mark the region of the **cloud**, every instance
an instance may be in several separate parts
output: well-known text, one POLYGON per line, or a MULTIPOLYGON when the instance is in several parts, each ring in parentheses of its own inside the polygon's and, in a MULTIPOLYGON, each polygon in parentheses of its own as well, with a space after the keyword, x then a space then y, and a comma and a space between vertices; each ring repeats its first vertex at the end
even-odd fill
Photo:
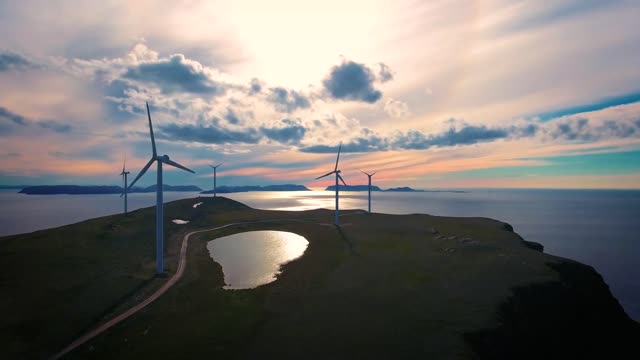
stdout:
POLYGON ((130 66, 124 74, 124 78, 155 84, 159 86, 163 93, 167 94, 181 92, 200 94, 204 94, 216 96, 224 94, 226 90, 223 84, 212 79, 202 65, 196 61, 187 59, 181 54, 176 54, 167 59, 160 59, 144 62, 137 65, 130 66))
POLYGON ((592 142, 607 139, 617 138, 622 139, 640 136, 640 115, 635 119, 627 121, 616 121, 608 119, 592 123, 588 118, 576 116, 561 118, 547 125, 543 130, 543 134, 548 138, 555 140, 560 140, 586 142, 592 142))
POLYGON ((72 130, 72 126, 64 123, 53 120, 43 120, 39 121, 33 120, 27 120, 27 118, 19 114, 13 112, 3 107, 0 107, 0 129, 4 133, 8 133, 17 128, 32 129, 32 126, 37 126, 41 128, 54 131, 60 133, 67 133, 72 130))
POLYGON ((431 137, 426 142, 427 147, 436 146, 447 146, 466 145, 506 138, 510 135, 506 129, 496 128, 489 128, 482 125, 478 126, 474 125, 465 125, 458 130, 455 125, 451 125, 448 131, 431 137))
POLYGON ((227 108, 227 111, 224 117, 230 124, 236 125, 240 123, 242 121, 241 120, 237 115, 231 108, 227 108))
POLYGON ((388 99, 384 106, 384 111, 389 115, 394 118, 401 118, 409 116, 411 113, 409 109, 407 104, 401 101, 393 99, 388 99))
POLYGON ((293 90, 288 90, 284 88, 280 87, 270 88, 270 93, 267 98, 267 101, 271 103, 277 111, 281 112, 290 113, 298 109, 310 108, 310 103, 309 99, 297 92, 293 90))
MULTIPOLYGON (((455 121, 448 121, 452 123, 447 131, 435 134, 426 134, 420 131, 410 130, 403 132, 399 131, 389 136, 381 136, 371 130, 363 129, 362 134, 344 143, 342 147, 342 152, 370 152, 396 150, 423 150, 435 147, 451 147, 461 145, 469 145, 484 142, 488 142, 510 137, 512 135, 510 131, 505 128, 491 128, 481 125, 469 125, 464 123, 460 126, 456 126, 455 121)), ((337 151, 337 146, 316 145, 306 147, 299 149, 303 152, 312 153, 329 153, 337 151)), ((513 127, 513 131, 516 131, 517 127, 513 127)))
POLYGON ((6 52, 0 52, 0 72, 7 71, 11 69, 16 69, 28 67, 32 65, 30 61, 21 55, 14 53, 4 51, 6 52))
POLYGON ((273 140, 283 144, 299 144, 305 134, 307 129, 299 123, 301 121, 286 119, 281 119, 281 126, 273 127, 261 127, 260 130, 265 136, 271 140, 273 140))
POLYGON ((369 68, 362 64, 356 63, 352 61, 344 61, 343 63, 332 68, 329 75, 323 81, 323 86, 330 96, 335 99, 359 101, 370 103, 374 103, 381 98, 382 93, 373 87, 375 76, 369 68))
POLYGON ((251 95, 261 92, 262 88, 262 84, 257 78, 253 78, 250 82, 250 85, 249 90, 251 95))
POLYGON ((256 144, 260 141, 261 135, 254 129, 248 129, 241 131, 226 129, 218 126, 196 125, 179 125, 173 123, 159 127, 159 138, 176 141, 196 142, 200 143, 211 144, 238 143, 256 144))
POLYGON ((378 75, 380 82, 384 83, 388 81, 393 80, 393 75, 389 66, 383 63, 379 63, 378 66, 379 66, 379 70, 378 75))
POLYGON ((22 156, 20 153, 16 152, 8 152, 6 153, 0 153, 0 158, 10 159, 11 158, 18 158, 22 156))
POLYGON ((26 126, 27 124, 25 117, 22 116, 18 114, 14 113, 3 107, 0 107, 0 119, 4 120, 5 121, 10 121, 15 124, 26 126))
POLYGON ((67 133, 69 132, 73 129, 70 125, 51 120, 45 120, 43 121, 37 122, 37 125, 43 128, 52 130, 59 133, 67 133))

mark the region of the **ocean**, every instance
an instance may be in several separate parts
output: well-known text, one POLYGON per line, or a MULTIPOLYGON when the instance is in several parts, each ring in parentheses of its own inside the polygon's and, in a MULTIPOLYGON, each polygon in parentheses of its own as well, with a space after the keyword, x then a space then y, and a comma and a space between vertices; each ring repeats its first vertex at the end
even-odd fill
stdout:
MULTIPOLYGON (((423 213, 444 216, 481 217, 494 218, 511 224, 523 238, 543 244, 547 253, 576 260, 592 266, 602 275, 616 297, 631 317, 640 321, 640 279, 637 275, 640 265, 640 190, 545 190, 513 189, 469 189, 464 192, 384 193, 374 192, 372 196, 372 211, 395 214, 423 213)), ((73 223, 91 218, 122 212, 122 199, 117 195, 26 195, 3 189, 0 193, 0 236, 33 231, 73 223)), ((326 191, 304 192, 254 192, 223 195, 256 208, 274 210, 299 210, 334 207, 334 193, 326 191)), ((367 209, 367 192, 341 192, 340 205, 341 209, 367 209)), ((129 206, 130 210, 155 205, 155 193, 129 194, 129 206)), ((167 192, 164 201, 168 201, 199 196, 195 192, 167 192)))

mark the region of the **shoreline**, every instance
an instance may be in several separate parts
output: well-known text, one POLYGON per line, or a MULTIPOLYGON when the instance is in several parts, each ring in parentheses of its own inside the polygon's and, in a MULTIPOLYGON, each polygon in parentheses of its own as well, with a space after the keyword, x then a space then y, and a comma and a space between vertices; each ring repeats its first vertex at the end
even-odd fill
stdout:
MULTIPOLYGON (((92 342, 93 349, 106 349, 104 344, 111 344, 107 347, 118 346, 116 339, 126 338, 144 343, 160 341, 164 335, 155 328, 152 338, 138 338, 137 332, 140 326, 153 318, 153 324, 157 321, 169 321, 164 314, 178 311, 188 318, 190 323, 198 324, 207 319, 201 319, 188 308, 184 308, 178 300, 185 297, 197 309, 197 303, 220 301, 224 298, 231 302, 225 306, 233 308, 234 304, 246 295, 252 299, 250 308, 242 311, 256 314, 258 323, 271 324, 266 327, 277 334, 291 327, 299 316, 306 317, 311 316, 313 323, 321 329, 326 325, 322 319, 326 317, 342 323, 341 329, 359 328, 372 320, 366 317, 376 306, 378 299, 384 299, 387 304, 395 304, 399 301, 410 301, 405 306, 384 310, 389 314, 379 313, 378 316, 394 318, 400 329, 410 330, 416 323, 408 318, 403 320, 407 310, 413 309, 423 316, 431 313, 429 308, 437 309, 445 305, 445 313, 450 312, 449 319, 476 319, 468 323, 476 331, 464 331, 469 336, 462 341, 448 332, 437 335, 428 331, 435 338, 441 337, 442 344, 452 344, 448 348, 440 350, 446 353, 455 348, 465 349, 480 354, 487 351, 481 344, 493 343, 504 343, 510 341, 504 338, 504 333, 514 333, 513 329, 505 332, 504 323, 496 322, 494 315, 500 318, 501 314, 511 314, 507 318, 514 319, 513 311, 503 305, 512 303, 523 304, 515 307, 519 312, 515 318, 519 316, 528 323, 534 322, 538 319, 548 319, 533 311, 541 305, 527 305, 532 298, 530 292, 526 289, 537 284, 556 284, 557 276, 563 277, 561 273, 579 274, 568 277, 570 283, 578 284, 578 288, 590 289, 588 293, 595 294, 598 300, 590 299, 581 294, 565 293, 566 289, 553 285, 534 291, 545 293, 556 300, 553 294, 560 291, 560 299, 574 297, 573 304, 585 303, 583 307, 577 306, 578 309, 591 309, 590 304, 601 310, 595 312, 610 314, 603 321, 609 318, 616 322, 625 323, 621 319, 626 316, 602 279, 591 267, 529 249, 526 242, 517 234, 512 232, 512 227, 506 223, 485 218, 455 218, 424 215, 391 215, 379 214, 351 216, 356 211, 345 211, 346 218, 342 227, 337 233, 335 227, 329 225, 311 228, 304 224, 287 224, 283 222, 285 217, 299 218, 308 216, 324 218, 328 225, 332 211, 322 209, 300 212, 274 211, 253 209, 227 198, 200 197, 174 201, 166 204, 167 222, 173 214, 188 214, 183 217, 191 222, 187 225, 165 225, 168 229, 167 264, 176 264, 177 237, 187 231, 213 223, 222 224, 240 219, 247 221, 270 219, 273 223, 266 225, 245 225, 233 230, 226 230, 215 237, 237 232, 264 229, 290 231, 306 237, 310 242, 308 250, 301 258, 285 265, 277 281, 252 290, 235 292, 227 295, 216 288, 202 287, 206 283, 223 284, 221 268, 210 259, 206 251, 206 238, 197 235, 189 247, 190 266, 186 269, 185 278, 176 284, 177 287, 168 292, 149 308, 141 318, 135 316, 128 321, 126 326, 117 328, 92 342), (328 314, 318 308, 310 313, 298 304, 315 304, 322 307, 337 301, 342 304, 339 308, 330 307, 328 314), (545 265, 549 262, 563 264, 580 264, 560 272, 545 265), (496 313, 483 311, 479 313, 471 311, 476 307, 481 308, 488 307, 495 309, 496 313), (399 272, 386 274, 371 270, 379 267, 399 272), (367 297, 357 300, 370 291, 383 291, 373 298, 367 297), (338 299, 330 295, 338 289, 345 294, 338 299), (350 308, 352 319, 348 317, 336 316, 350 308), (473 290, 480 285, 486 290, 480 292, 473 290), (265 311, 274 314, 279 314, 275 318, 270 315, 266 317, 265 311), (384 288, 377 290, 377 284, 387 284, 384 288), (399 296, 404 293, 413 294, 410 298, 399 296), (199 207, 193 208, 195 202, 204 202, 199 207), (318 283, 319 279, 332 279, 331 281, 323 280, 318 283), (432 294, 442 294, 434 298, 432 294), (440 303, 438 298, 442 298, 444 302, 440 303), (422 297, 428 293, 431 297, 422 297), (440 279, 448 279, 444 283, 440 279), (327 290, 319 291, 327 286, 327 290), (583 278, 589 280, 581 282, 583 278), (504 297, 508 293, 513 295, 504 297), (357 323, 350 322, 357 319, 357 323), (495 290, 486 291, 495 287, 495 290), (438 233, 433 233, 432 228, 438 233), (476 276, 483 273, 482 277, 476 276)), ((128 218, 118 215, 107 216, 53 229, 10 237, 11 246, 19 246, 20 238, 27 243, 33 235, 40 243, 45 239, 62 244, 73 243, 81 239, 88 244, 115 244, 112 250, 103 246, 100 254, 95 254, 95 261, 120 253, 120 236, 134 230, 143 237, 131 233, 134 238, 141 239, 151 238, 152 227, 146 230, 147 225, 141 225, 153 222, 143 219, 152 219, 154 214, 153 206, 132 212, 128 218), (90 238, 100 234, 110 234, 102 241, 98 235, 94 241, 90 238), (70 230, 76 234, 70 238, 66 235, 61 237, 54 234, 70 234, 70 230), (88 235, 88 231, 97 235, 88 235)), ((147 279, 153 273, 152 242, 146 239, 143 247, 130 248, 131 265, 138 263, 143 264, 141 276, 136 276, 141 280, 147 279)), ((249 355, 259 353, 278 354, 278 349, 269 344, 279 341, 263 329, 260 336, 251 341, 252 346, 247 349, 249 355)), ((315 338, 307 329, 298 329, 299 334, 295 335, 303 343, 313 346, 317 345, 315 338)), ((57 267, 52 265, 61 259, 52 258, 50 269, 54 272, 45 276, 54 276, 58 279, 85 276, 76 272, 56 275, 57 267)), ((365 327, 372 337, 383 334, 385 330, 372 323, 365 327)), ((193 340, 205 348, 210 349, 198 341, 206 341, 201 335, 191 334, 191 330, 183 329, 185 336, 194 336, 193 340)), ((114 270, 113 285, 120 283, 122 278, 118 273, 126 274, 133 272, 114 270)), ((121 301, 121 292, 111 289, 99 291, 113 294, 113 301, 121 301)), ((411 333, 407 332, 407 345, 414 344, 411 333)), ((568 307, 555 316, 568 316, 562 312, 575 311, 568 307)), ((88 346, 77 355, 81 358, 90 350, 88 346)), ((128 238, 123 238, 122 245, 133 244, 128 238)), ((521 333, 517 339, 526 339, 529 333, 521 333)), ((253 329, 257 323, 249 322, 246 329, 253 329)), ((78 254, 78 259, 87 259, 88 254, 82 255, 78 254)), ((59 346, 55 351, 62 349, 62 339, 57 342, 59 346)), ((243 313, 233 312, 234 316, 244 317, 243 313)), ((95 290, 86 289, 82 291, 94 292, 99 290, 92 286, 95 290)), ((56 246, 50 244, 52 251, 58 251, 56 246)), ((355 335, 349 332, 344 334, 348 338, 355 335)), ((559 318, 553 320, 560 323, 566 322, 559 318)), ((577 326, 573 331, 579 331, 583 325, 577 326)), ((442 317, 437 312, 429 316, 442 317)), ((63 245, 61 249, 69 249, 69 245, 63 245)), ((1 241, 2 246, 7 246, 7 241, 1 241)), ((106 301, 105 303, 113 307, 113 302, 106 301)), ((215 332, 224 330, 216 326, 215 332)), ((123 258, 123 265, 130 262, 123 258)), ((67 263, 75 260, 67 257, 67 263)), ((582 314, 588 319, 591 314, 582 314)), ((8 261, 10 271, 12 262, 8 261)), ((511 351, 521 350, 524 346, 511 351)), ((28 284, 29 279, 22 279, 28 284)), ((217 316, 215 311, 210 316, 217 316)), ((96 282, 91 280, 87 285, 96 282)), ((130 282, 132 286, 138 282, 130 282)), ((244 335, 236 339, 244 339, 244 335)), ((41 315, 47 315, 45 310, 41 315)), ((202 325, 196 325, 197 330, 202 325)), ((84 304, 93 306, 98 304, 84 304)), ((357 336, 351 340, 356 341, 357 336)))

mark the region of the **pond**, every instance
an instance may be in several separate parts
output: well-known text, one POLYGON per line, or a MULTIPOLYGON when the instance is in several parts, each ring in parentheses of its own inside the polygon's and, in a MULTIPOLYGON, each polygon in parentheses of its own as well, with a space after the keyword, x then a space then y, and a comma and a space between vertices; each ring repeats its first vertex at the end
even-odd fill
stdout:
POLYGON ((298 258, 304 253, 309 243, 304 237, 290 232, 274 231, 251 231, 232 235, 215 239, 207 243, 207 248, 213 260, 221 265, 224 273, 225 289, 247 289, 252 288, 275 281, 282 265, 298 258))

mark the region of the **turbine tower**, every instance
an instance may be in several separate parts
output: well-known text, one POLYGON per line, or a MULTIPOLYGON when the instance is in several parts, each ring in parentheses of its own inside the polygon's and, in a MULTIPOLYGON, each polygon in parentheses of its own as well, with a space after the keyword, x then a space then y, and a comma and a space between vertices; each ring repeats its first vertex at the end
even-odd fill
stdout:
POLYGON ((217 196, 216 191, 217 184, 216 183, 216 176, 217 178, 216 172, 217 168, 223 164, 224 164, 224 161, 214 166, 213 165, 209 165, 214 171, 214 189, 213 187, 214 193, 214 197, 216 197, 217 196))
POLYGON ((368 176, 368 213, 371 213, 371 190, 372 176, 376 174, 376 172, 370 174, 360 170, 362 173, 368 176))
POLYGON ((149 107, 148 102, 146 103, 152 148, 152 154, 151 158, 134 180, 129 187, 130 188, 142 177, 153 163, 154 161, 157 162, 157 174, 156 197, 156 273, 161 275, 164 271, 163 264, 163 189, 162 166, 163 163, 195 174, 195 172, 175 162, 170 160, 169 156, 165 155, 161 156, 157 155, 153 131, 149 107))
POLYGON ((341 148, 342 141, 339 146, 339 149, 334 170, 316 178, 317 180, 335 173, 335 217, 334 224, 339 227, 339 185, 338 180, 341 180, 344 185, 347 185, 343 178, 340 176, 341 170, 338 169, 338 165, 341 148))
POLYGON ((128 194, 127 187, 127 177, 130 172, 126 171, 126 156, 123 163, 123 168, 121 173, 120 174, 123 178, 124 189, 123 194, 120 195, 120 197, 124 196, 124 212, 125 216, 128 212, 127 205, 127 192, 128 194))

